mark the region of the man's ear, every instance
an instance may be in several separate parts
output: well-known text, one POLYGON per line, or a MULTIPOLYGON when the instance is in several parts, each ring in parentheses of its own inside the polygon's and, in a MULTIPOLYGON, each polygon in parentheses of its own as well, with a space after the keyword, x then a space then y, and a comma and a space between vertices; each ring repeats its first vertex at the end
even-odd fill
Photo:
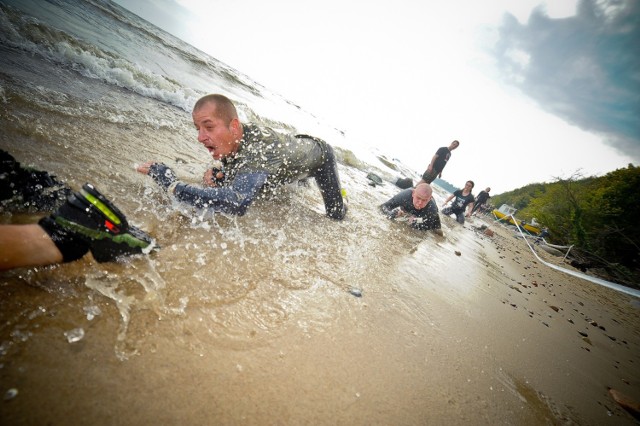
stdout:
POLYGON ((242 135, 242 127, 240 122, 238 118, 233 118, 229 124, 229 127, 233 135, 236 139, 241 139, 242 135))

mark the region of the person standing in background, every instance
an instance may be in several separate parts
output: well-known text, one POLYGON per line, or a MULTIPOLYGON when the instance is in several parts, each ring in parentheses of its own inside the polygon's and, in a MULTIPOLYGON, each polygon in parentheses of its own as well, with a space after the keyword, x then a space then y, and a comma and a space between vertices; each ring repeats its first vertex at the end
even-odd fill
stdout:
POLYGON ((447 147, 442 147, 437 150, 429 165, 423 174, 421 181, 418 183, 432 183, 435 178, 441 178, 443 170, 451 156, 451 152, 459 146, 459 140, 455 140, 447 147))
POLYGON ((490 197, 489 193, 491 189, 492 188, 488 187, 486 189, 482 191, 475 197, 475 201, 474 206, 471 213, 473 215, 490 197))

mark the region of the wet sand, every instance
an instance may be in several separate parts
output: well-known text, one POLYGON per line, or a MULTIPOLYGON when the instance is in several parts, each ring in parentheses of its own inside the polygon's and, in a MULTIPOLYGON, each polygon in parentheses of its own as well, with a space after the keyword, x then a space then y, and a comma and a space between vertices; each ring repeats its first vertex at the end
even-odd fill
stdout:
MULTIPOLYGON (((330 226, 345 235, 344 270, 340 273, 322 272, 323 253, 310 251, 299 260, 247 255, 248 262, 265 271, 267 261, 290 272, 271 273, 270 286, 260 281, 249 287, 233 287, 242 274, 227 282, 227 287, 185 299, 168 272, 159 267, 148 269, 147 259, 136 259, 126 266, 104 265, 88 280, 86 270, 95 266, 90 258, 57 268, 0 273, 0 381, 5 399, 0 405, 1 424, 418 424, 551 424, 612 425, 637 424, 633 417, 611 398, 609 387, 636 401, 640 401, 640 301, 551 269, 537 262, 523 241, 513 237, 513 230, 476 218, 463 226, 444 218, 445 236, 420 236, 400 224, 383 221, 382 230, 366 230, 378 244, 363 241, 359 248, 348 236, 373 218, 373 205, 397 189, 388 188, 377 194, 365 187, 351 196, 351 223, 330 226), (132 282, 146 284, 128 292, 107 285, 112 278, 122 282, 125 270, 132 282), (86 337, 70 344, 63 334, 81 325, 86 337), (305 272, 315 278, 304 285, 289 279, 305 272), (84 308, 99 306, 100 314, 90 321, 84 308), (495 232, 492 238, 474 229, 483 223, 495 232), (123 310, 119 299, 134 298, 139 302, 123 310), (361 291, 362 298, 349 293, 353 287, 361 291)), ((182 280, 188 281, 213 272, 183 265, 182 280)), ((299 226, 314 229, 313 211, 304 212, 293 205, 293 216, 310 219, 299 226)), ((172 250, 188 249, 188 244, 163 247, 154 261, 167 260, 172 250)), ((561 265, 561 260, 541 251, 543 259, 561 265)), ((361 179, 355 172, 344 176, 347 181, 361 179)), ((241 225, 257 220, 249 215, 241 225)), ((221 273, 233 275, 233 267, 221 273)))

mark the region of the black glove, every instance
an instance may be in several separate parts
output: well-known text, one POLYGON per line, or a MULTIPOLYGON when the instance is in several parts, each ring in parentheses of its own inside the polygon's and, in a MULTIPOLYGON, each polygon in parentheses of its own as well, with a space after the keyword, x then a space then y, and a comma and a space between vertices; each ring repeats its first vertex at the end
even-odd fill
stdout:
POLYGON ((162 163, 153 163, 149 168, 149 175, 153 178, 155 182, 166 190, 168 189, 170 185, 174 183, 177 179, 174 173, 171 168, 162 163))

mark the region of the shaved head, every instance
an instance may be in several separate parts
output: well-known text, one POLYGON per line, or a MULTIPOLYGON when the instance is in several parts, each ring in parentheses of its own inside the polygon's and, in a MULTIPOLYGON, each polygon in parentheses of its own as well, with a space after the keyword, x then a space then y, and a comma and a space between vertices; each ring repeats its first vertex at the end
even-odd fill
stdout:
POLYGON ((423 209, 428 204, 432 197, 432 188, 429 184, 425 183, 419 183, 412 191, 412 198, 414 207, 418 210, 423 209))
POLYGON ((426 198, 430 198, 432 194, 432 188, 429 184, 425 183, 420 183, 415 187, 414 191, 418 193, 421 197, 426 198))
POLYGON ((199 99, 194 106, 193 112, 197 111, 207 104, 214 104, 215 106, 214 115, 228 125, 234 118, 238 119, 237 111, 231 100, 225 96, 220 94, 209 94, 199 99))

